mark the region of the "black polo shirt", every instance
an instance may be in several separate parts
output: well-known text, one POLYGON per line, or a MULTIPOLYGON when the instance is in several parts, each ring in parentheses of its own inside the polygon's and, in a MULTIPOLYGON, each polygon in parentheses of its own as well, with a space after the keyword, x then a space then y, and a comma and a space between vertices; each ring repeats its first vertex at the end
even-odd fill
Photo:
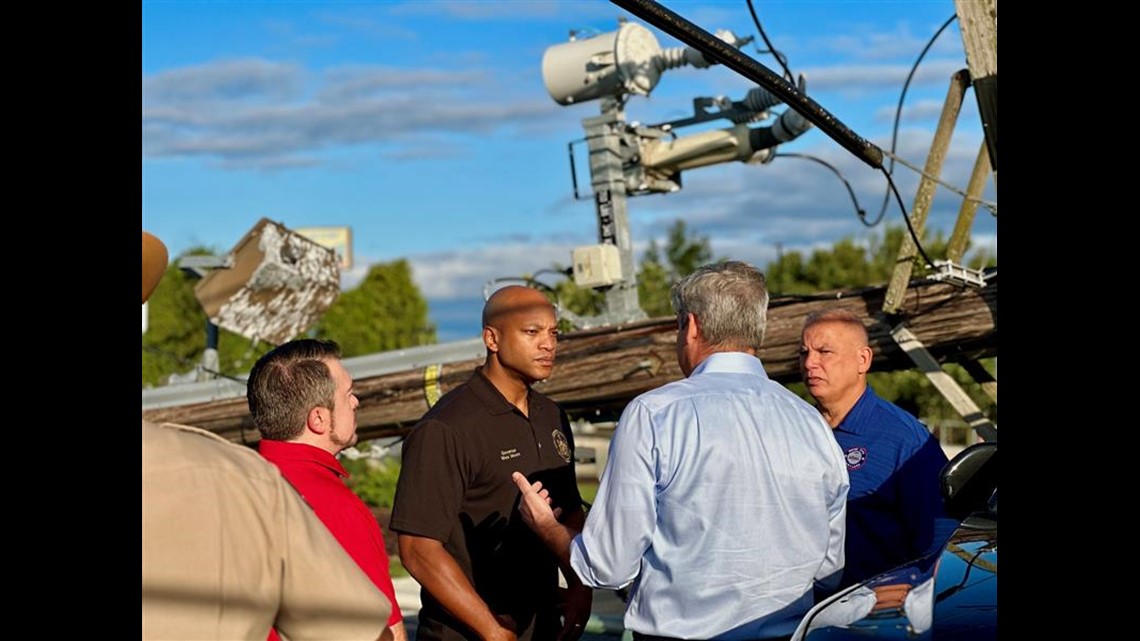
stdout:
MULTIPOLYGON (((493 612, 510 616, 518 625, 519 641, 553 639, 559 628, 555 603, 558 580, 556 558, 526 526, 518 512, 519 492, 510 475, 517 470, 548 487, 555 507, 562 507, 564 516, 581 506, 573 465, 573 440, 567 416, 554 402, 531 389, 528 394, 529 418, 508 402, 478 368, 468 381, 443 396, 420 420, 407 437, 390 523, 392 531, 440 540, 493 612)), ((468 628, 457 621, 424 589, 417 633, 417 640, 477 638, 468 628)))

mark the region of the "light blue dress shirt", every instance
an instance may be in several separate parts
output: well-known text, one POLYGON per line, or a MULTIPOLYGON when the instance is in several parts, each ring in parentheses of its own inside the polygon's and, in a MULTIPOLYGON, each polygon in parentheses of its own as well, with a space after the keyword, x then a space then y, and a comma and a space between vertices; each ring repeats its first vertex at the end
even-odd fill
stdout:
POLYGON ((595 588, 617 589, 632 583, 624 627, 640 633, 688 639, 750 639, 790 634, 812 604, 813 581, 834 585, 843 566, 846 502, 849 483, 845 462, 831 430, 815 408, 767 377, 758 358, 744 353, 731 352, 711 354, 690 376, 639 396, 625 408, 611 442, 608 461, 583 532, 572 541, 571 565, 583 582, 595 588))

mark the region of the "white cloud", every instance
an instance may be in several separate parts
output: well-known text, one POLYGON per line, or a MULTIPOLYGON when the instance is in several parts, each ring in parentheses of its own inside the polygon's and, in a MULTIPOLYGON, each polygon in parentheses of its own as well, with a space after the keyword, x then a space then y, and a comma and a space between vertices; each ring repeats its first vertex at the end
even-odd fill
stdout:
POLYGON ((494 77, 490 72, 477 68, 456 70, 427 69, 421 68, 413 69, 379 66, 375 67, 343 67, 329 70, 326 75, 326 85, 319 90, 318 99, 322 101, 333 102, 365 98, 379 94, 403 95, 410 90, 419 93, 440 89, 449 90, 467 85, 490 82, 494 77))
POLYGON ((334 146, 416 144, 425 134, 454 133, 479 133, 526 128, 543 121, 562 122, 563 116, 540 97, 516 101, 506 100, 482 69, 443 71, 435 69, 341 68, 314 77, 315 97, 302 97, 300 90, 305 73, 296 67, 259 61, 243 61, 191 66, 144 77, 143 152, 148 157, 202 157, 221 161, 219 167, 276 168, 306 166, 323 163, 321 153, 334 146), (263 104, 264 97, 276 98, 272 104, 263 104))
MULTIPOLYGON (((901 22, 893 31, 885 31, 854 27, 848 34, 830 34, 826 37, 805 39, 805 48, 836 53, 853 59, 896 59, 900 57, 908 59, 917 57, 944 24, 940 23, 931 25, 913 25, 901 22)), ((940 32, 926 56, 961 52, 960 32, 951 24, 940 32)), ((948 7, 947 18, 953 15, 953 7, 948 7)))
POLYGON ((499 20, 530 21, 546 19, 555 20, 563 20, 568 17, 593 18, 626 14, 623 10, 606 2, 552 2, 540 0, 438 0, 430 2, 420 1, 400 4, 393 7, 391 12, 396 15, 433 14, 458 19, 475 21, 486 20, 499 20))
MULTIPOLYGON (((531 242, 521 242, 459 251, 409 256, 416 283, 426 298, 464 298, 482 295, 485 286, 494 279, 515 278, 535 275, 539 270, 550 269, 554 264, 569 265, 571 252, 575 244, 531 242)), ((542 274, 538 280, 552 285, 559 280, 557 275, 542 274)))
POLYGON ((296 96, 300 87, 302 71, 294 65, 257 59, 223 61, 179 68, 161 72, 143 79, 143 90, 144 104, 161 104, 173 101, 194 104, 204 101, 231 101, 257 99, 267 99, 278 101, 296 96))
MULTIPOLYGON (((808 94, 814 91, 839 91, 862 93, 884 89, 900 89, 911 70, 911 66, 902 64, 858 64, 808 68, 802 71, 806 77, 808 94)), ((951 76, 966 65, 964 61, 942 60, 926 60, 916 71, 911 81, 911 87, 920 86, 948 86, 951 76)))
MULTIPOLYGON (((911 104, 904 103, 901 116, 900 122, 937 121, 940 117, 945 105, 945 100, 928 100, 918 100, 911 104)), ((898 108, 897 102, 894 106, 885 106, 876 110, 874 117, 877 122, 894 122, 898 108)), ((974 102, 964 101, 959 113, 959 121, 966 119, 976 119, 978 113, 974 102)))

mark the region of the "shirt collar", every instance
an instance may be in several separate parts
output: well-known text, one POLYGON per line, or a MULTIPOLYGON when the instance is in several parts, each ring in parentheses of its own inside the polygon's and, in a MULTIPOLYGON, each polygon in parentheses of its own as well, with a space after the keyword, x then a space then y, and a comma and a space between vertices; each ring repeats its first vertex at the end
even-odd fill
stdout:
POLYGON ((279 441, 263 439, 259 443, 259 451, 263 457, 273 462, 280 461, 295 461, 315 463, 327 468, 335 474, 346 479, 351 477, 334 455, 323 449, 304 443, 279 441))
POLYGON ((865 432, 869 423, 862 419, 864 415, 871 410, 875 395, 870 385, 866 385, 864 391, 848 413, 835 429, 842 430, 850 433, 857 434, 865 432))
MULTIPOLYGON (((469 385, 475 395, 485 407, 490 415, 500 415, 519 411, 516 407, 505 399, 505 398, 483 372, 483 366, 479 366, 469 380, 469 385)), ((528 406, 533 408, 534 404, 530 402, 533 390, 528 387, 528 406)))
POLYGON ((715 352, 704 359, 693 371, 689 376, 695 376, 702 373, 740 373, 757 375, 768 378, 759 358, 750 354, 742 352, 715 352))
MULTIPOLYGON (((521 416, 522 412, 503 396, 503 392, 499 391, 483 371, 483 366, 479 365, 469 380, 469 385, 475 396, 487 409, 487 413, 493 416, 515 413, 521 416)), ((539 410, 539 404, 535 402, 536 391, 528 386, 527 391, 527 406, 530 410, 530 419, 534 420, 539 410)))

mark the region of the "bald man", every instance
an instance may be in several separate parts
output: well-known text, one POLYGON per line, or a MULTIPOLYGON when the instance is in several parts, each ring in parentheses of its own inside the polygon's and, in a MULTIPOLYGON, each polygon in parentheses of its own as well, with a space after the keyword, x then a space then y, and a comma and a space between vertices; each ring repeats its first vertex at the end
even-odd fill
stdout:
POLYGON ((936 438, 916 418, 899 407, 877 396, 866 382, 873 356, 865 327, 859 317, 844 309, 831 309, 809 315, 802 330, 800 349, 801 377, 843 451, 850 480, 847 509, 846 562, 840 588, 852 585, 941 548, 956 524, 944 514, 938 478, 947 458, 936 438))
POLYGON ((582 586, 573 572, 565 572, 569 589, 559 597, 558 562, 521 520, 517 510, 518 490, 511 476, 516 469, 556 492, 563 522, 580 530, 584 520, 574 469, 574 443, 567 416, 553 401, 531 389, 533 384, 550 376, 554 366, 558 335, 556 311, 541 291, 512 285, 496 291, 484 306, 482 335, 486 348, 486 362, 464 383, 444 395, 418 422, 403 445, 403 462, 389 527, 397 533, 402 564, 422 587, 417 640, 497 639, 574 640, 581 635, 593 602, 591 589, 582 586))

